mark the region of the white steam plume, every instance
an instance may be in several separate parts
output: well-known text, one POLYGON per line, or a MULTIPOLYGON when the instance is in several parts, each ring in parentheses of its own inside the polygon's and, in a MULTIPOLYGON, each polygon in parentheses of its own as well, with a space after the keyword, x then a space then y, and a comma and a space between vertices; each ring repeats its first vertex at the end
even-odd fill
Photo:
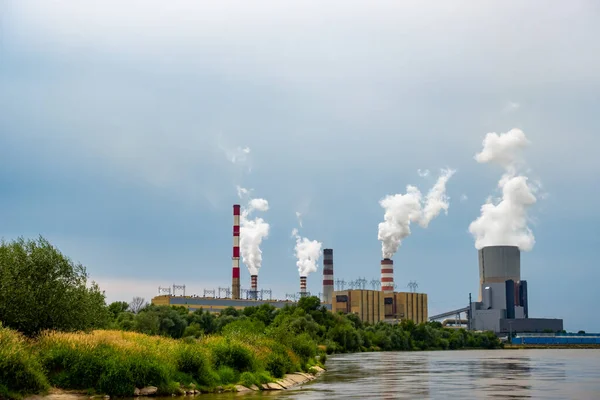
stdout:
MULTIPOLYGON (((242 210, 240 218, 240 249, 243 261, 251 275, 257 275, 262 263, 262 252, 260 248, 263 239, 267 238, 269 233, 269 224, 259 217, 250 220, 250 216, 253 211, 258 211, 265 212, 269 209, 268 201, 260 198, 250 200, 247 206, 242 210)), ((238 188, 238 193, 246 194, 250 191, 243 188, 238 188)))
POLYGON ((419 223, 424 229, 443 209, 446 214, 449 207, 449 198, 446 194, 446 184, 456 170, 443 169, 436 183, 430 190, 424 200, 419 189, 412 185, 408 185, 406 194, 388 195, 380 201, 380 205, 385 209, 384 221, 379 224, 378 238, 382 243, 382 252, 383 258, 392 258, 400 246, 402 241, 411 234, 410 226, 411 222, 419 223))
POLYGON ((513 129, 506 133, 488 133, 483 142, 483 150, 475 155, 475 160, 480 163, 496 163, 503 167, 505 171, 498 184, 502 192, 502 198, 495 202, 490 198, 481 208, 481 215, 469 225, 469 230, 475 239, 475 248, 480 249, 486 246, 497 245, 507 245, 518 246, 521 251, 530 251, 536 242, 531 230, 527 225, 528 220, 527 209, 538 201, 533 193, 537 192, 537 187, 529 183, 527 176, 517 175, 517 170, 522 161, 521 150, 530 144, 524 133, 519 129, 513 129))
MULTIPOLYGON (((298 233, 298 229, 294 228, 291 235, 296 239, 295 254, 297 260, 296 264, 300 275, 305 277, 312 272, 316 272, 319 259, 322 253, 321 249, 322 247, 322 243, 315 240, 310 240, 305 237, 301 237, 298 233)), ((299 213, 296 213, 299 219, 299 213)))

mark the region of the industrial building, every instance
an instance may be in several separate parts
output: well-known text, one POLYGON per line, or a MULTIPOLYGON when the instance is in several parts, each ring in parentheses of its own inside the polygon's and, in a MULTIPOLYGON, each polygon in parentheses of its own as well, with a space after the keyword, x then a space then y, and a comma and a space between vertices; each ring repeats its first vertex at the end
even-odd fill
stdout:
POLYGON ((470 328, 476 330, 487 330, 499 333, 522 332, 543 332, 548 330, 555 332, 563 330, 563 319, 530 318, 528 303, 528 286, 527 281, 521 279, 520 249, 516 246, 488 246, 478 250, 480 284, 478 301, 471 303, 467 311, 470 328))
MULTIPOLYGON (((323 249, 323 286, 321 298, 323 306, 334 312, 351 313, 357 315, 363 322, 374 323, 383 321, 394 322, 409 319, 418 323, 427 321, 427 295, 420 293, 394 293, 393 268, 393 261, 387 258, 381 261, 381 279, 380 284, 381 290, 350 290, 334 291, 334 274, 333 249, 323 249)), ((262 300, 263 290, 258 290, 258 276, 254 273, 250 278, 250 290, 242 290, 240 280, 240 224, 241 206, 236 204, 233 208, 233 227, 232 272, 231 292, 227 289, 219 288, 219 297, 214 296, 216 291, 212 290, 204 291, 209 296, 185 296, 185 285, 183 296, 175 296, 175 284, 172 293, 169 288, 166 294, 161 294, 161 287, 158 295, 152 299, 152 305, 183 306, 192 311, 200 309, 216 313, 230 307, 240 310, 247 307, 269 304, 277 308, 295 304, 295 301, 285 300, 262 300), (227 293, 224 298, 220 297, 222 289, 227 293)), ((307 276, 300 276, 300 290, 297 294, 298 297, 309 295, 307 291, 307 276)))

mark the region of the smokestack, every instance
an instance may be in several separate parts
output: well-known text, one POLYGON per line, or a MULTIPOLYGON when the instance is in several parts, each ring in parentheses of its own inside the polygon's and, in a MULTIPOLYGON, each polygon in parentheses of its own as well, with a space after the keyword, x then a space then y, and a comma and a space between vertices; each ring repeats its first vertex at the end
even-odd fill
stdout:
POLYGON ((393 272, 393 261, 388 258, 384 258, 381 262, 381 290, 386 293, 390 293, 394 291, 393 272))
POLYGON ((305 276, 301 276, 300 279, 300 291, 302 295, 306 294, 306 289, 307 277, 305 276))
POLYGON ((333 261, 333 249, 324 249, 323 252, 323 302, 327 304, 332 304, 332 297, 334 289, 334 284, 333 261))
POLYGON ((237 205, 233 205, 233 245, 232 268, 232 299, 240 299, 240 266, 239 262, 240 258, 240 205, 235 204, 237 205))
POLYGON ((251 296, 249 296, 253 299, 257 299, 257 275, 251 275, 251 296))

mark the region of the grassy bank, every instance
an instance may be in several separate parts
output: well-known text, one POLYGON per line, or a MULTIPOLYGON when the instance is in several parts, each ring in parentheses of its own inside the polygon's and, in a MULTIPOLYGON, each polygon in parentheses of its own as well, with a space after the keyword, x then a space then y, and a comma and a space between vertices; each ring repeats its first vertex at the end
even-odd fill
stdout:
POLYGON ((183 340, 119 331, 94 331, 90 333, 75 333, 45 332, 35 340, 28 340, 16 332, 5 328, 0 328, 0 397, 18 397, 23 394, 42 392, 51 385, 63 389, 77 389, 117 396, 132 396, 136 387, 156 386, 159 394, 178 394, 182 388, 193 387, 210 392, 219 386, 228 387, 238 383, 248 386, 271 382, 287 373, 306 370, 317 363, 314 356, 316 351, 309 354, 299 354, 286 346, 260 334, 232 330, 225 335, 183 340))

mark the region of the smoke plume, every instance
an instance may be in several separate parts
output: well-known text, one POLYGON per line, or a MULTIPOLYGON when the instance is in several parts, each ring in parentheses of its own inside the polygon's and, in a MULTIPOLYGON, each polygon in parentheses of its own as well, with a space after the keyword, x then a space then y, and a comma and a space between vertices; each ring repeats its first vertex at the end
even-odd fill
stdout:
POLYGON ((502 197, 494 202, 491 198, 481 208, 481 215, 469 225, 469 230, 475 239, 475 246, 478 250, 485 246, 498 245, 507 245, 518 246, 521 251, 530 251, 536 242, 531 230, 527 225, 528 220, 527 211, 537 200, 534 194, 537 190, 537 187, 529 183, 526 176, 517 174, 517 170, 522 163, 521 151, 530 144, 523 131, 515 128, 506 133, 488 133, 483 142, 483 150, 475 155, 475 160, 480 163, 494 163, 503 167, 505 171, 500 180, 498 186, 502 193, 502 197))
MULTIPOLYGON (((296 239, 295 254, 297 260, 296 264, 300 275, 305 277, 312 272, 316 272, 318 261, 322 253, 321 249, 322 247, 322 243, 312 239, 312 241, 305 237, 301 237, 298 233, 298 229, 293 229, 292 236, 296 239)), ((300 217, 299 213, 296 214, 300 222, 300 217)))
POLYGON ((410 223, 418 223, 425 229, 433 219, 439 215, 443 209, 446 214, 449 207, 449 198, 446 194, 446 184, 456 170, 442 169, 437 181, 424 199, 418 188, 408 184, 405 194, 388 195, 380 201, 381 208, 385 208, 384 221, 379 224, 378 238, 382 243, 382 252, 383 258, 392 258, 400 246, 402 241, 411 234, 410 223))
MULTIPOLYGON (((254 211, 266 212, 269 208, 268 201, 260 198, 256 198, 250 200, 245 208, 243 208, 240 217, 240 249, 243 263, 247 266, 248 270, 251 275, 257 275, 262 263, 262 253, 260 246, 263 240, 268 237, 269 231, 269 224, 259 217, 251 219, 250 216, 254 211)), ((248 194, 249 190, 238 188, 238 194, 248 194)))

